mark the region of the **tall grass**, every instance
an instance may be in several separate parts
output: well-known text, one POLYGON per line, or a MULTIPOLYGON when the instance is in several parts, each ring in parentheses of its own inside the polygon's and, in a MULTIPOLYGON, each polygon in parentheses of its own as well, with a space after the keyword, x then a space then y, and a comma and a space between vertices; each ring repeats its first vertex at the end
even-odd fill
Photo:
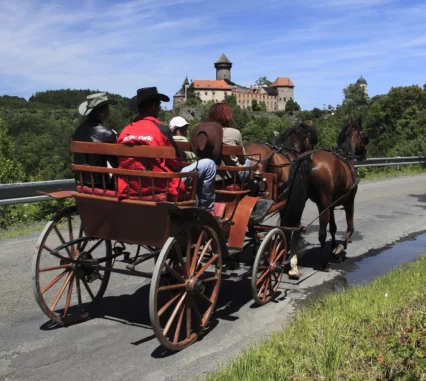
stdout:
POLYGON ((208 376, 206 381, 233 380, 255 381, 272 380, 371 380, 397 379, 416 380, 426 379, 426 255, 414 262, 404 265, 368 285, 349 288, 344 294, 329 294, 301 309, 291 323, 280 331, 274 333, 259 345, 252 346, 217 372, 208 376))

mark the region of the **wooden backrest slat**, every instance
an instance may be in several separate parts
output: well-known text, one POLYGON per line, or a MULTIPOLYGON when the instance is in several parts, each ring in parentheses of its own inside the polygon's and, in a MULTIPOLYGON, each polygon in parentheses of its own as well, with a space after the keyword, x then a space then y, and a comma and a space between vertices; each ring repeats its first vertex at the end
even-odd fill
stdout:
POLYGON ((78 172, 101 173, 118 175, 119 176, 131 176, 135 177, 156 178, 167 179, 178 178, 193 177, 197 177, 198 172, 159 172, 147 171, 128 169, 123 169, 100 167, 96 166, 80 165, 72 164, 72 170, 78 172))
POLYGON ((72 153, 95 154, 130 157, 147 158, 151 158, 172 159, 176 158, 176 153, 174 147, 165 147, 138 145, 132 146, 128 146, 121 144, 100 143, 84 142, 73 141, 71 147, 72 153))
MULTIPOLYGON (((233 155, 237 156, 241 156, 245 154, 244 153, 243 147, 239 146, 229 145, 223 144, 222 147, 221 154, 225 156, 233 155)), ((176 142, 177 146, 183 151, 191 151, 191 147, 190 142, 176 142)))

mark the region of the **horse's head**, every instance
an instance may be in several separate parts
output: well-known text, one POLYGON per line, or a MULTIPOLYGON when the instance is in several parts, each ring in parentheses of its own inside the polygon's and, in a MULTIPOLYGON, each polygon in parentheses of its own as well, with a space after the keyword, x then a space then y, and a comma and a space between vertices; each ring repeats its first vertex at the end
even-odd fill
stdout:
POLYGON ((316 144, 318 144, 318 138, 317 133, 315 128, 314 128, 312 123, 304 124, 306 123, 299 122, 295 128, 296 134, 298 137, 297 141, 294 142, 294 146, 299 148, 297 150, 301 153, 309 151, 314 149, 316 144))
POLYGON ((367 158, 367 146, 369 142, 369 139, 367 134, 360 125, 352 123, 351 121, 348 121, 348 126, 343 129, 338 138, 338 146, 344 151, 353 155, 357 156, 359 159, 364 160, 367 158))

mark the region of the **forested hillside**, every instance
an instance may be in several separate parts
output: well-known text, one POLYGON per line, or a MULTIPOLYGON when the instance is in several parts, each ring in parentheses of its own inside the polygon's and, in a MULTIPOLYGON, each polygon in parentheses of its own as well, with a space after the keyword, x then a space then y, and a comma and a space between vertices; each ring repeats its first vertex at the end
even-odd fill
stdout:
MULTIPOLYGON (((320 148, 335 148, 338 134, 346 124, 348 119, 359 121, 368 132, 370 137, 368 152, 369 156, 395 156, 426 155, 426 85, 422 88, 418 86, 400 87, 393 88, 386 94, 368 99, 359 85, 353 84, 344 89, 342 104, 324 109, 297 111, 298 107, 275 113, 274 118, 263 116, 249 110, 239 109, 233 96, 229 96, 226 100, 234 109, 233 126, 241 130, 244 140, 248 142, 267 142, 272 137, 272 131, 282 132, 294 125, 297 120, 312 121, 318 131, 320 148)), ((35 93, 28 101, 22 98, 4 95, 0 99, 0 183, 62 179, 72 177, 70 145, 72 133, 82 120, 76 109, 87 95, 98 91, 69 89, 35 93)), ((118 105, 110 107, 111 115, 108 124, 118 132, 135 116, 128 109, 128 99, 115 94, 108 95, 118 101, 118 105)), ((199 104, 201 119, 191 121, 191 127, 199 123, 206 114, 211 104, 199 104)), ((160 119, 167 124, 173 116, 179 113, 179 109, 174 112, 164 110, 160 115, 160 119)), ((0 227, 6 225, 4 208, 0 217, 0 227)), ((35 213, 41 218, 46 213, 35 213)))

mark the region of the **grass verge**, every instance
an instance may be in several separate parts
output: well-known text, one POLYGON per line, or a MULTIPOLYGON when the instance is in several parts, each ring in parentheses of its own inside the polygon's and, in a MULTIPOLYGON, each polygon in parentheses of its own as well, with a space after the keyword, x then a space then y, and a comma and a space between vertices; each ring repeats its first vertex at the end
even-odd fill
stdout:
POLYGON ((426 173, 426 166, 419 164, 414 165, 404 165, 399 167, 399 169, 395 166, 382 167, 368 168, 358 168, 357 171, 359 176, 361 180, 376 180, 390 178, 405 176, 411 176, 423 173, 426 173))
POLYGON ((13 225, 8 229, 0 229, 0 240, 5 239, 9 239, 18 237, 26 235, 37 232, 41 233, 47 221, 40 222, 26 223, 13 225))
POLYGON ((227 366, 208 376, 205 381, 234 380, 255 381, 270 380, 414 380, 426 380, 426 254, 417 260, 398 268, 367 285, 349 288, 345 294, 328 294, 302 308, 291 323, 281 331, 275 332, 267 339, 247 349, 227 366))

